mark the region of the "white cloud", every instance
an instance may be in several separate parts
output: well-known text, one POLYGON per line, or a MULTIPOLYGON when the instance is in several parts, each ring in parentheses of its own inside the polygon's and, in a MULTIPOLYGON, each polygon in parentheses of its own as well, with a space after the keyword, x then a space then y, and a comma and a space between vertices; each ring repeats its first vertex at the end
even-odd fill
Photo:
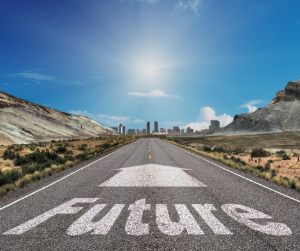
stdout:
POLYGON ((87 116, 88 117, 91 119, 105 124, 114 125, 121 123, 142 123, 146 121, 138 119, 132 120, 129 118, 131 117, 121 116, 113 116, 102 114, 93 114, 86 111, 78 110, 70 110, 69 113, 75 115, 87 116))
POLYGON ((223 127, 227 125, 233 121, 233 117, 230 116, 225 113, 221 115, 217 116, 215 111, 213 108, 209 107, 204 107, 200 109, 198 119, 197 117, 198 122, 193 122, 181 127, 182 129, 186 129, 188 127, 193 128, 191 129, 197 130, 208 129, 210 124, 210 120, 216 120, 220 121, 220 126, 223 127))
POLYGON ((148 93, 135 93, 137 92, 128 93, 126 94, 131 95, 143 97, 162 97, 175 98, 179 99, 181 97, 178 95, 170 95, 163 92, 162 90, 157 89, 152 91, 151 91, 148 93))
POLYGON ((50 81, 48 80, 52 80, 55 78, 52 76, 48 76, 37 73, 31 73, 25 72, 23 73, 17 73, 12 75, 12 76, 17 77, 27 78, 31 79, 40 80, 45 80, 50 81))
POLYGON ((196 14, 198 14, 198 6, 199 8, 202 4, 202 0, 189 0, 187 1, 182 1, 178 2, 175 6, 175 10, 180 11, 191 10, 196 14))
POLYGON ((253 105, 256 104, 263 102, 260 100, 254 100, 252 101, 251 101, 245 104, 240 106, 239 108, 244 108, 244 107, 248 108, 248 112, 251 113, 257 110, 257 107, 253 105))
POLYGON ((141 123, 146 122, 144 120, 136 119, 135 118, 134 123, 141 123))

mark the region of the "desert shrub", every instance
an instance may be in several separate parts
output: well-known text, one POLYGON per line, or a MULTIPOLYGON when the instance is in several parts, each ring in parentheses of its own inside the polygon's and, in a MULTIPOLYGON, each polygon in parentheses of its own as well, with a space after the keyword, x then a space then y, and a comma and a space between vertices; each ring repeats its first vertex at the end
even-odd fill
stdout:
POLYGON ((211 147, 207 146, 204 146, 203 149, 203 151, 210 152, 212 151, 211 147))
POLYGON ((237 148, 233 150, 233 154, 236 155, 241 154, 239 153, 244 153, 244 149, 240 148, 237 148))
POLYGON ((64 155, 64 158, 69 161, 74 161, 75 158, 73 156, 69 155, 64 155))
POLYGON ((75 159, 76 157, 76 159, 80 159, 81 161, 88 160, 88 155, 85 153, 80 154, 76 155, 75 159))
POLYGON ((262 172, 265 171, 264 167, 260 165, 256 166, 255 168, 262 172))
POLYGON ((13 170, 5 172, 0 171, 0 186, 2 186, 6 184, 12 183, 19 179, 20 176, 21 178, 21 174, 16 170, 13 170))
POLYGON ((268 163, 274 163, 274 161, 272 160, 268 160, 268 163))
POLYGON ((17 181, 16 184, 17 187, 21 188, 25 186, 31 182, 33 178, 33 175, 28 174, 26 175, 22 178, 17 181))
POLYGON ((213 149, 214 152, 227 153, 228 151, 228 150, 221 146, 218 146, 213 149))
POLYGON ((65 165, 67 165, 65 166, 69 168, 74 166, 74 163, 71 161, 68 161, 68 163, 67 161, 65 165))
POLYGON ((51 140, 51 143, 56 143, 56 141, 55 140, 51 140))
POLYGON ((22 145, 17 146, 14 150, 15 152, 22 151, 24 150, 22 149, 24 149, 22 145))
POLYGON ((26 166, 22 166, 22 172, 23 174, 27 174, 34 173, 37 169, 38 168, 34 166, 24 165, 26 166))
POLYGON ((7 147, 7 150, 14 150, 15 149, 15 145, 11 145, 7 147))
POLYGON ((66 150, 65 154, 73 154, 73 151, 71 150, 66 150))
POLYGON ((62 146, 60 146, 56 149, 56 153, 59 154, 63 154, 67 151, 66 147, 62 146))
POLYGON ((15 158, 15 153, 10 149, 6 149, 3 153, 2 158, 5 160, 9 159, 12 160, 15 158))
POLYGON ((272 169, 271 171, 272 177, 275 177, 276 176, 276 172, 275 169, 272 169))
POLYGON ((266 169, 264 170, 270 171, 270 167, 271 168, 269 161, 268 163, 266 163, 264 167, 266 169))
POLYGON ((83 144, 79 146, 78 146, 77 150, 85 151, 84 150, 86 149, 87 145, 88 144, 83 144))
POLYGON ((59 156, 54 152, 49 152, 48 148, 46 151, 40 151, 38 148, 34 153, 26 154, 25 156, 21 156, 18 154, 17 154, 15 159, 14 160, 14 164, 17 166, 23 166, 23 165, 35 163, 36 164, 42 164, 47 162, 50 160, 54 160, 59 156))
POLYGON ((290 186, 292 189, 296 189, 296 181, 293 179, 292 181, 291 179, 290 186))
POLYGON ((251 157, 265 157, 270 156, 270 152, 269 152, 262 148, 254 148, 253 150, 252 148, 251 157))
POLYGON ((290 160, 291 158, 286 154, 285 153, 282 157, 282 160, 290 160))
POLYGON ((228 159, 227 155, 223 155, 224 160, 225 159, 228 159))
POLYGON ((281 157, 287 153, 283 150, 279 150, 281 151, 277 151, 276 154, 278 157, 281 157))
POLYGON ((240 158, 236 158, 233 156, 232 155, 230 159, 239 164, 246 165, 246 162, 241 160, 240 158))
POLYGON ((106 149, 110 147, 111 147, 111 145, 107 143, 103 143, 105 144, 102 144, 102 148, 106 149))

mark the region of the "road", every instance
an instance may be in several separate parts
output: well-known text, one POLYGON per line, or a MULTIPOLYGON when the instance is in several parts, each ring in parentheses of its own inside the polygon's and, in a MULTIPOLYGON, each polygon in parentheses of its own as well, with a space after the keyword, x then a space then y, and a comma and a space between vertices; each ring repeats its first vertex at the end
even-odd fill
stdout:
POLYGON ((56 177, 52 177, 39 181, 25 189, 0 199, 0 250, 6 250, 300 250, 300 196, 296 191, 282 187, 249 174, 232 168, 157 139, 141 139, 110 154, 73 168, 56 177))

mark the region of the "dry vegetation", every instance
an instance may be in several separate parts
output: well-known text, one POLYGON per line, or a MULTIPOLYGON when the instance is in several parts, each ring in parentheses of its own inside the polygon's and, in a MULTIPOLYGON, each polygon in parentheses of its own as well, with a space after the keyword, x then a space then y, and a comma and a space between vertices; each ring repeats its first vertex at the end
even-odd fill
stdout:
POLYGON ((84 161, 100 155, 115 148, 134 141, 139 138, 123 135, 121 136, 105 136, 80 140, 76 139, 59 141, 44 142, 28 144, 18 144, 7 146, 0 146, 0 196, 5 194, 18 188, 22 188, 33 181, 41 179, 66 169, 72 167, 82 161, 84 161))
POLYGON ((196 138, 184 138, 174 137, 166 139, 166 141, 180 146, 221 162, 229 166, 252 173, 260 177, 291 188, 300 191, 300 173, 299 150, 297 140, 299 141, 300 137, 298 132, 265 135, 237 136, 227 137, 196 138), (267 144, 267 140, 271 141, 267 144), (264 145, 266 149, 262 148, 264 145), (278 138, 275 137, 277 134, 278 138), (227 144, 224 143, 225 140, 227 144))

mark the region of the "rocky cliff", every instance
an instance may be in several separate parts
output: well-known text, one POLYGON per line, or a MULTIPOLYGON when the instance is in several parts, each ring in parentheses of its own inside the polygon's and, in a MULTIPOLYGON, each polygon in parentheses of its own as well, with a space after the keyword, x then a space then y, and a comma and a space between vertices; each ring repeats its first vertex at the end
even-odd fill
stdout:
POLYGON ((285 95, 285 91, 278 91, 276 94, 275 98, 274 98, 270 104, 275 104, 282 101, 283 100, 284 100, 285 95))
POLYGON ((267 133, 271 132, 294 131, 300 131, 300 80, 288 82, 285 88, 285 92, 284 97, 281 101, 275 103, 259 109, 252 113, 247 113, 235 115, 233 122, 228 125, 223 129, 216 132, 209 133, 215 135, 241 135, 246 134, 267 133))
POLYGON ((73 115, 33 103, 0 91, 0 144, 26 143, 38 141, 77 138, 82 138, 95 137, 102 134, 117 134, 116 131, 90 119, 88 117, 73 115))

